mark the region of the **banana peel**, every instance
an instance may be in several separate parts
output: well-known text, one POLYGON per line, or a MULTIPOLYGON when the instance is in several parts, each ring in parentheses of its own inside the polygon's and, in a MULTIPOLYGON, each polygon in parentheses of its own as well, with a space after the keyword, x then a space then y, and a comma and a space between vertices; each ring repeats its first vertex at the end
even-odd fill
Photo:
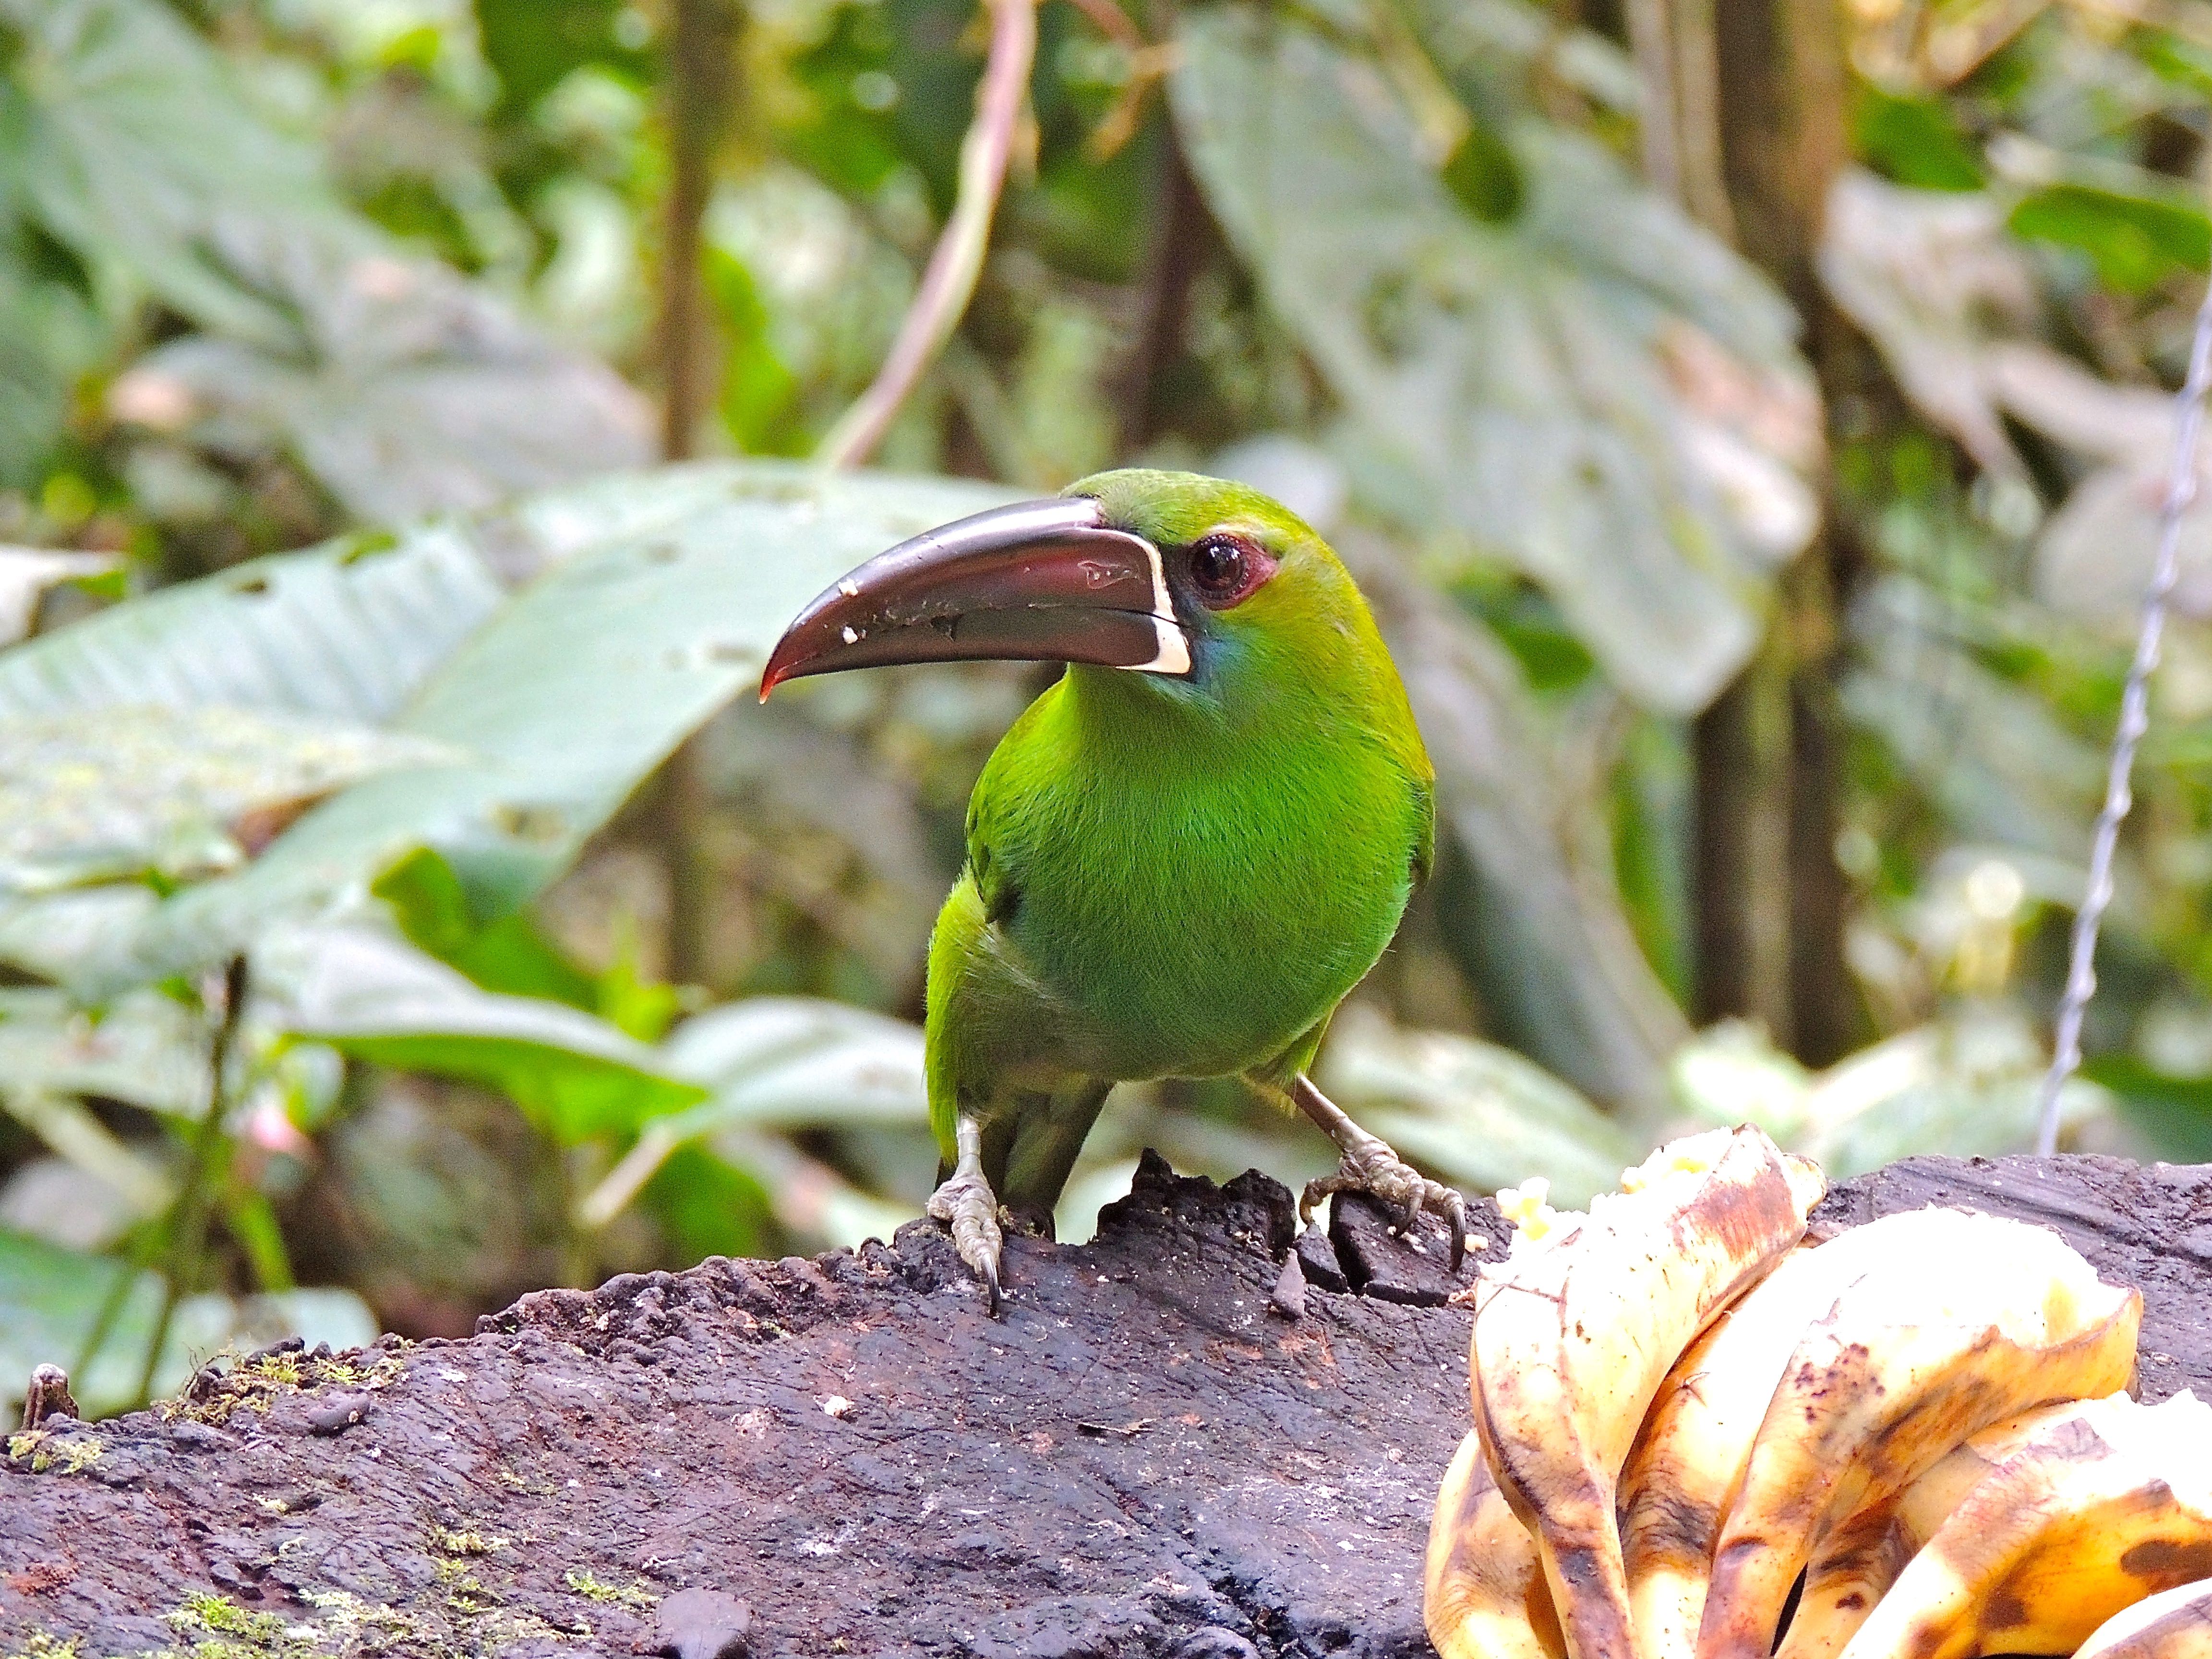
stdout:
POLYGON ((1482 1455, 1479 1436, 1471 1431, 1462 1440, 1446 1473, 1435 1506, 1425 1565, 1424 1615, 1428 1634, 1442 1659, 1565 1659, 1565 1643, 1533 1537, 1499 1492, 1482 1455))
POLYGON ((1789 1591, 1826 1526, 1900 1493, 1948 1451, 1978 1431, 2041 1402, 2112 1394, 2131 1380, 2142 1300, 2136 1291, 2103 1285, 2089 1265, 2048 1229, 1989 1216, 1934 1210, 1923 1212, 1940 1249, 1875 1267, 1848 1287, 1793 1352, 1755 1439, 1741 1492, 1720 1532, 1696 1650, 1698 1659, 1768 1659, 1789 1591))
POLYGON ((1915 1555, 1979 1482, 2036 1435, 2078 1413, 2081 1402, 2062 1402, 2020 1413, 1976 1434, 1948 1453, 1895 1498, 1861 1510, 1826 1529, 1816 1545, 1795 1611, 1774 1659, 1835 1659, 1915 1555))
POLYGON ((1474 1292, 1472 1401, 1484 1458, 1510 1508, 1533 1535, 1567 1652, 1576 1659, 1624 1659, 1635 1650, 1616 1504, 1619 1480, 1640 1425, 1668 1370, 1710 1321, 1796 1245, 1826 1184, 1814 1164, 1784 1154, 1756 1127, 1711 1131, 1671 1144, 1624 1176, 1623 1192, 1595 1200, 1587 1216, 1547 1218, 1542 1237, 1517 1236, 1506 1261, 1484 1268, 1474 1292))
POLYGON ((1913 1261, 1947 1244, 1954 1221, 1948 1212, 1923 1210, 1896 1213, 1844 1232, 1826 1245, 1798 1248, 1719 1317, 1670 1372, 1654 1401, 1620 1480, 1621 1528, 1636 1651, 1652 1659, 1692 1653, 1698 1637, 1716 1547, 1723 1521, 1737 1498, 1754 1441, 1786 1364, 1810 1326, 1826 1314, 1850 1284, 1884 1261, 1913 1261))
POLYGON ((2073 1652, 2112 1617, 2146 1598, 2212 1576, 2212 1408, 2186 1393, 2148 1408, 2125 1398, 2090 1401, 2036 1435, 1978 1483, 1911 1561, 1844 1650, 1845 1659, 1968 1659, 1984 1654, 2073 1652))
POLYGON ((2075 1659, 2212 1659, 2212 1582, 2185 1584, 2150 1597, 2116 1614, 2099 1627, 2079 1650, 2075 1659))

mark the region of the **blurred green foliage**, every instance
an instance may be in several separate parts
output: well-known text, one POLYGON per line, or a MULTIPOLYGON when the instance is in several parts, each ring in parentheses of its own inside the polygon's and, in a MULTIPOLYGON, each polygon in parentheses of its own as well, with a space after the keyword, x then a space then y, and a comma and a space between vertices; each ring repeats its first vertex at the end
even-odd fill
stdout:
MULTIPOLYGON (((1043 6, 1029 107, 975 299, 866 473, 826 478, 802 461, 875 373, 953 198, 985 31, 968 0, 777 0, 744 10, 695 272, 666 269, 672 6, 579 0, 0 0, 0 1381, 58 1359, 89 1410, 120 1407, 228 1342, 455 1331, 523 1289, 645 1266, 850 1243, 915 1214, 934 1179, 917 1031, 922 948, 982 757, 1043 678, 1010 665, 882 672, 803 684, 764 709, 744 695, 782 620, 848 565, 917 528, 1120 461, 1212 467, 1269 488, 1330 532, 1374 598, 1439 768, 1439 873, 1323 1054, 1322 1083, 1413 1158, 1475 1189, 1542 1174, 1578 1201, 1673 1127, 1750 1118, 1847 1173, 1908 1152, 2021 1147, 2150 542, 2168 405, 2207 254, 2209 40, 2081 5, 1870 4, 1851 16, 1856 165, 1831 204, 1820 274, 1862 338, 1865 371, 1823 405, 1779 293, 1637 177, 1637 79, 1611 14, 1504 0, 1043 6), (1692 716, 1766 647, 1780 579, 1826 512, 1863 553, 1845 611, 1840 866, 1852 885, 1846 952, 1875 1042, 1815 1073, 1740 1021, 1692 1032, 1692 716), (657 319, 672 281, 698 283, 713 392, 691 467, 647 471, 668 347, 657 319)), ((2186 526, 2181 589, 2067 1138, 2077 1148, 2200 1158, 2212 1142, 2212 506, 2186 526)), ((1328 1149, 1218 1082, 1125 1088, 1087 1148, 1060 1221, 1079 1237, 1150 1144, 1189 1169, 1319 1175, 1328 1149)))

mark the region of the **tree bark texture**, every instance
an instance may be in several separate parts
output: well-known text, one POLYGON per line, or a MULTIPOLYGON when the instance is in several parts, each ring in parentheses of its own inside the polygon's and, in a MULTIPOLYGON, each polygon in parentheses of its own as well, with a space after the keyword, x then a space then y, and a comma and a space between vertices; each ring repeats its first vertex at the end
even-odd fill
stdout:
MULTIPOLYGON (((203 1372, 175 1402, 94 1425, 53 1419, 0 1464, 0 1651, 78 1639, 96 1656, 230 1644, 220 1659, 319 1654, 796 1656, 1408 1656, 1429 1653, 1419 1620, 1422 1558, 1434 1489, 1468 1423, 1468 1311, 1450 1306, 1439 1229, 1402 1244, 1361 1201, 1343 1202, 1332 1234, 1297 1242, 1307 1285, 1300 1318, 1270 1312, 1294 1223, 1288 1194, 1256 1172, 1220 1188, 1150 1159, 1089 1245, 1009 1240, 1012 1311, 999 1323, 934 1225, 810 1261, 727 1261, 528 1296, 464 1341, 398 1342, 338 1357, 271 1354, 203 1372)), ((2212 1169, 2072 1158, 1911 1161, 1839 1187, 1814 1217, 1824 1231, 1936 1201, 2049 1224, 2145 1299, 2139 1382, 2147 1401, 2212 1382, 2212 1169)), ((1495 1255, 1507 1229, 1486 1202, 1472 1207, 1495 1255)))

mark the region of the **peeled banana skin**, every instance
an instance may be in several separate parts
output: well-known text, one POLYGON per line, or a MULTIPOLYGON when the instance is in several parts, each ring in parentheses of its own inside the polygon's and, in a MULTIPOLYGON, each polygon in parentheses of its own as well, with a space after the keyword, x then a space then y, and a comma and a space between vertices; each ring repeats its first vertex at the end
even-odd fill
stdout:
MULTIPOLYGON (((1941 1249, 1960 1218, 1951 1212, 1899 1212, 1845 1232, 1826 1244, 1796 1249, 1722 1315, 1669 1373, 1652 1406, 1620 1481, 1623 1547, 1638 1654, 1653 1659, 1692 1652, 1698 1636, 1717 1540, 1738 1494, 1753 1443, 1785 1366, 1808 1328, 1828 1313, 1843 1291, 1883 1261, 1914 1263, 1941 1249)), ((1878 1550, 1887 1529, 1886 1517, 1867 1528, 1853 1550, 1878 1550)))
POLYGON ((1479 1437, 1471 1431, 1462 1440, 1444 1476, 1432 1520, 1425 1577, 1424 1622, 1441 1659, 1564 1659, 1565 1648, 1533 1538, 1500 1493, 1482 1455, 1479 1437))
POLYGON ((1721 1531, 1696 1650, 1698 1659, 1766 1659, 1790 1589, 1825 1525, 1887 1501, 1975 1431, 2043 1401, 2111 1394, 2131 1379, 2142 1301, 2137 1292, 2090 1282, 2069 1301, 2061 1330, 2045 1331, 2043 1318, 2062 1287, 2034 1259, 2064 1248, 2043 1229, 1973 1216, 1984 1232, 1976 1247, 1940 1264, 1970 1290, 1966 1303, 1978 1308, 1984 1283, 2010 1297, 2009 1311, 1901 1322, 1893 1310, 1939 1269, 1928 1261, 1893 1263, 1862 1279, 1806 1334, 1766 1412, 1738 1500, 1721 1531))
POLYGON ((2113 1616, 2094 1632, 2078 1651, 2075 1659, 2212 1659, 2212 1581, 2185 1584, 2150 1597, 2113 1616))
POLYGON ((1474 1411, 1485 1457, 1510 1508, 1534 1534, 1569 1654, 1576 1659, 1608 1659, 1633 1652, 1627 1589, 1615 1510, 1619 1477, 1646 1409, 1671 1365, 1709 1321, 1796 1243, 1826 1183, 1810 1163, 1785 1156, 1756 1128, 1715 1133, 1722 1149, 1704 1167, 1610 1199, 1577 1225, 1485 1270, 1475 1298, 1474 1411))
POLYGON ((2185 1394, 2151 1408, 2125 1400, 2090 1401, 2033 1438, 1979 1482, 1911 1560, 1844 1650, 1847 1659, 1971 1659, 1981 1654, 2073 1652, 2107 1620, 2144 1598, 2212 1575, 2212 1409, 2185 1394))
POLYGON ((1815 1546, 1796 1611, 1774 1659, 1835 1659, 1916 1553, 1978 1483, 2036 1435, 2079 1411, 2078 1401, 2033 1408, 1976 1434, 1949 1453, 1896 1497, 1861 1509, 1825 1529, 1815 1546))
POLYGON ((1695 1638, 1704 1600, 1711 1548, 1735 1488, 1723 1439, 1736 1416, 1748 1416, 1741 1449, 1746 1453, 1765 1402, 1755 1365, 1728 1364, 1729 1352, 1741 1346, 1739 1322, 1756 1317, 1751 1304, 1792 1264, 1808 1255, 1802 1247, 1698 1337, 1668 1374, 1646 1418, 1646 1426, 1622 1472, 1618 1506, 1633 1641, 1638 1655, 1683 1654, 1695 1638))

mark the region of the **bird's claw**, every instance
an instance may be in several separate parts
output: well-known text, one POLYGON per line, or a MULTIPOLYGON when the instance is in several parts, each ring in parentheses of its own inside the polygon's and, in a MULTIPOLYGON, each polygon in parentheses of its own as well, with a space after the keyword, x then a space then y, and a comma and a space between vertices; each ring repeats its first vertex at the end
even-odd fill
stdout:
POLYGON ((1309 1182, 1301 1197, 1298 1209, 1303 1220, 1311 1223, 1314 1206, 1322 1199, 1349 1191, 1366 1192, 1398 1213, 1398 1230, 1407 1236, 1423 1211, 1433 1212, 1447 1223, 1451 1238, 1450 1268, 1455 1274, 1461 1271, 1466 1254, 1468 1234, 1464 1198, 1456 1190, 1420 1175, 1378 1139, 1344 1152, 1337 1172, 1309 1182))
POLYGON ((929 1198, 927 1214, 947 1225, 960 1258, 982 1279, 988 1290, 991 1316, 995 1318, 1002 1316, 1005 1302, 1000 1271, 1003 1237, 998 1218, 999 1204, 988 1182, 978 1170, 956 1174, 943 1182, 929 1198))

